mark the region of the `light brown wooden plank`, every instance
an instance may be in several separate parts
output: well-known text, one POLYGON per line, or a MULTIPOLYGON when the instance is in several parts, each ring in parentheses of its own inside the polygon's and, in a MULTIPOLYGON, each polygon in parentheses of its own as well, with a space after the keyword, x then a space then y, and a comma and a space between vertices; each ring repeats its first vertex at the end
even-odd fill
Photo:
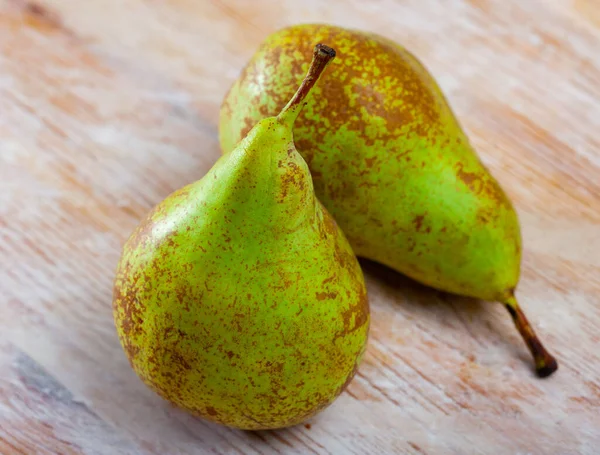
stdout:
POLYGON ((52 454, 71 455, 88 453, 112 455, 140 454, 137 448, 113 427, 100 419, 83 404, 75 399, 70 392, 48 375, 35 361, 6 342, 0 341, 0 453, 8 455, 17 454, 52 454))

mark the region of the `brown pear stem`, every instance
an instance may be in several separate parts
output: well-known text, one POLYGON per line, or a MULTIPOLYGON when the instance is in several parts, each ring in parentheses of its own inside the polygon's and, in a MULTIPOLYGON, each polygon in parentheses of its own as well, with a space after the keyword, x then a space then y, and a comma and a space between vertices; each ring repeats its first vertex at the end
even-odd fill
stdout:
POLYGON ((535 333, 533 328, 529 322, 514 296, 510 296, 504 303, 513 320, 515 325, 528 347, 535 361, 536 371, 538 376, 543 378, 549 376, 558 369, 558 364, 556 360, 545 348, 535 333))
POLYGON ((280 122, 284 123, 293 124, 304 105, 304 100, 318 80, 330 62, 335 58, 336 54, 335 50, 323 44, 317 44, 314 49, 313 58, 308 72, 297 91, 277 117, 280 122))

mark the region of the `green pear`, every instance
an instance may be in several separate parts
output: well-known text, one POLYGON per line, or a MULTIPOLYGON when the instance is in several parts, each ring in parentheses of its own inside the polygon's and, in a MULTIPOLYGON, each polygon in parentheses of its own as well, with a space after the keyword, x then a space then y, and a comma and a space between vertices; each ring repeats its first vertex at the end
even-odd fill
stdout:
POLYGON ((307 65, 305 54, 313 40, 332 42, 340 55, 328 77, 311 98, 294 126, 295 144, 311 169, 317 196, 338 222, 357 255, 380 262, 424 284, 452 293, 504 303, 533 355, 538 375, 547 376, 556 370, 557 362, 542 346, 515 299, 515 289, 520 277, 521 237, 517 214, 503 190, 481 162, 435 81, 422 64, 405 48, 379 35, 322 24, 305 24, 280 30, 265 40, 234 83, 222 104, 220 119, 220 142, 224 153, 230 152, 255 123, 281 109, 307 65))
POLYGON ((119 338, 134 370, 146 384, 173 404, 203 418, 236 428, 257 430, 285 427, 299 423, 331 404, 353 377, 365 350, 369 326, 369 310, 363 275, 354 253, 336 222, 316 198, 309 169, 294 147, 292 131, 294 122, 316 80, 335 55, 334 50, 319 44, 315 49, 313 64, 300 88, 278 116, 261 120, 229 155, 220 158, 210 171, 200 180, 174 192, 152 210, 126 242, 117 271, 114 289, 114 316, 119 338))

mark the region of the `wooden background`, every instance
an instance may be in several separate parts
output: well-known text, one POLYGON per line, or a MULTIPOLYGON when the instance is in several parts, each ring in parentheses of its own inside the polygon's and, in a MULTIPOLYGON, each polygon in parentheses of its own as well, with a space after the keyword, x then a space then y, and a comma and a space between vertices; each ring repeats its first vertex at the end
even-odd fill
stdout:
POLYGON ((0 0, 0 454, 260 454, 283 453, 344 454, 598 454, 600 445, 600 0, 378 0, 366 1, 41 0, 0 0), (375 31, 407 45, 434 73, 480 153, 514 201, 521 216, 525 250, 519 298, 543 340, 559 359, 560 369, 553 377, 539 381, 530 370, 530 357, 503 307, 438 294, 373 263, 364 263, 372 309, 372 327, 368 353, 355 380, 333 406, 306 424, 285 431, 248 433, 206 423, 173 408, 145 388, 130 369, 118 343, 111 315, 111 284, 121 245, 144 213, 173 190, 202 176, 218 157, 217 113, 226 90, 263 38, 283 25, 318 20, 375 31))

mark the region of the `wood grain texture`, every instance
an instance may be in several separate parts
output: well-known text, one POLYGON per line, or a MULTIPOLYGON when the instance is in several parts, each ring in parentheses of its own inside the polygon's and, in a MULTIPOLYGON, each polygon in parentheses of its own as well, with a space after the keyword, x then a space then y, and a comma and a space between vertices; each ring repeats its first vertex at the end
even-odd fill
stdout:
POLYGON ((128 438, 100 419, 81 402, 74 399, 73 395, 39 366, 36 362, 7 342, 3 340, 0 344, 0 420, 3 424, 0 428, 0 454, 51 454, 58 453, 67 455, 91 453, 111 455, 131 454, 140 453, 128 438))
POLYGON ((0 454, 75 454, 304 453, 329 454, 375 453, 596 454, 600 443, 600 55, 600 12, 596 0, 454 0, 445 2, 414 0, 269 2, 173 0, 0 0, 0 454), (143 214, 173 190, 202 176, 219 156, 216 125, 219 105, 227 89, 263 38, 280 27, 315 20, 379 32, 409 47, 433 72, 481 156, 514 201, 522 220, 524 243, 523 273, 518 296, 539 334, 560 360, 561 370, 548 380, 537 380, 529 368, 530 357, 503 308, 426 289, 381 266, 363 261, 372 308, 372 330, 366 359, 345 394, 307 425, 276 432, 245 433, 203 422, 173 408, 144 387, 130 369, 117 341, 111 315, 111 285, 121 245, 143 214))

